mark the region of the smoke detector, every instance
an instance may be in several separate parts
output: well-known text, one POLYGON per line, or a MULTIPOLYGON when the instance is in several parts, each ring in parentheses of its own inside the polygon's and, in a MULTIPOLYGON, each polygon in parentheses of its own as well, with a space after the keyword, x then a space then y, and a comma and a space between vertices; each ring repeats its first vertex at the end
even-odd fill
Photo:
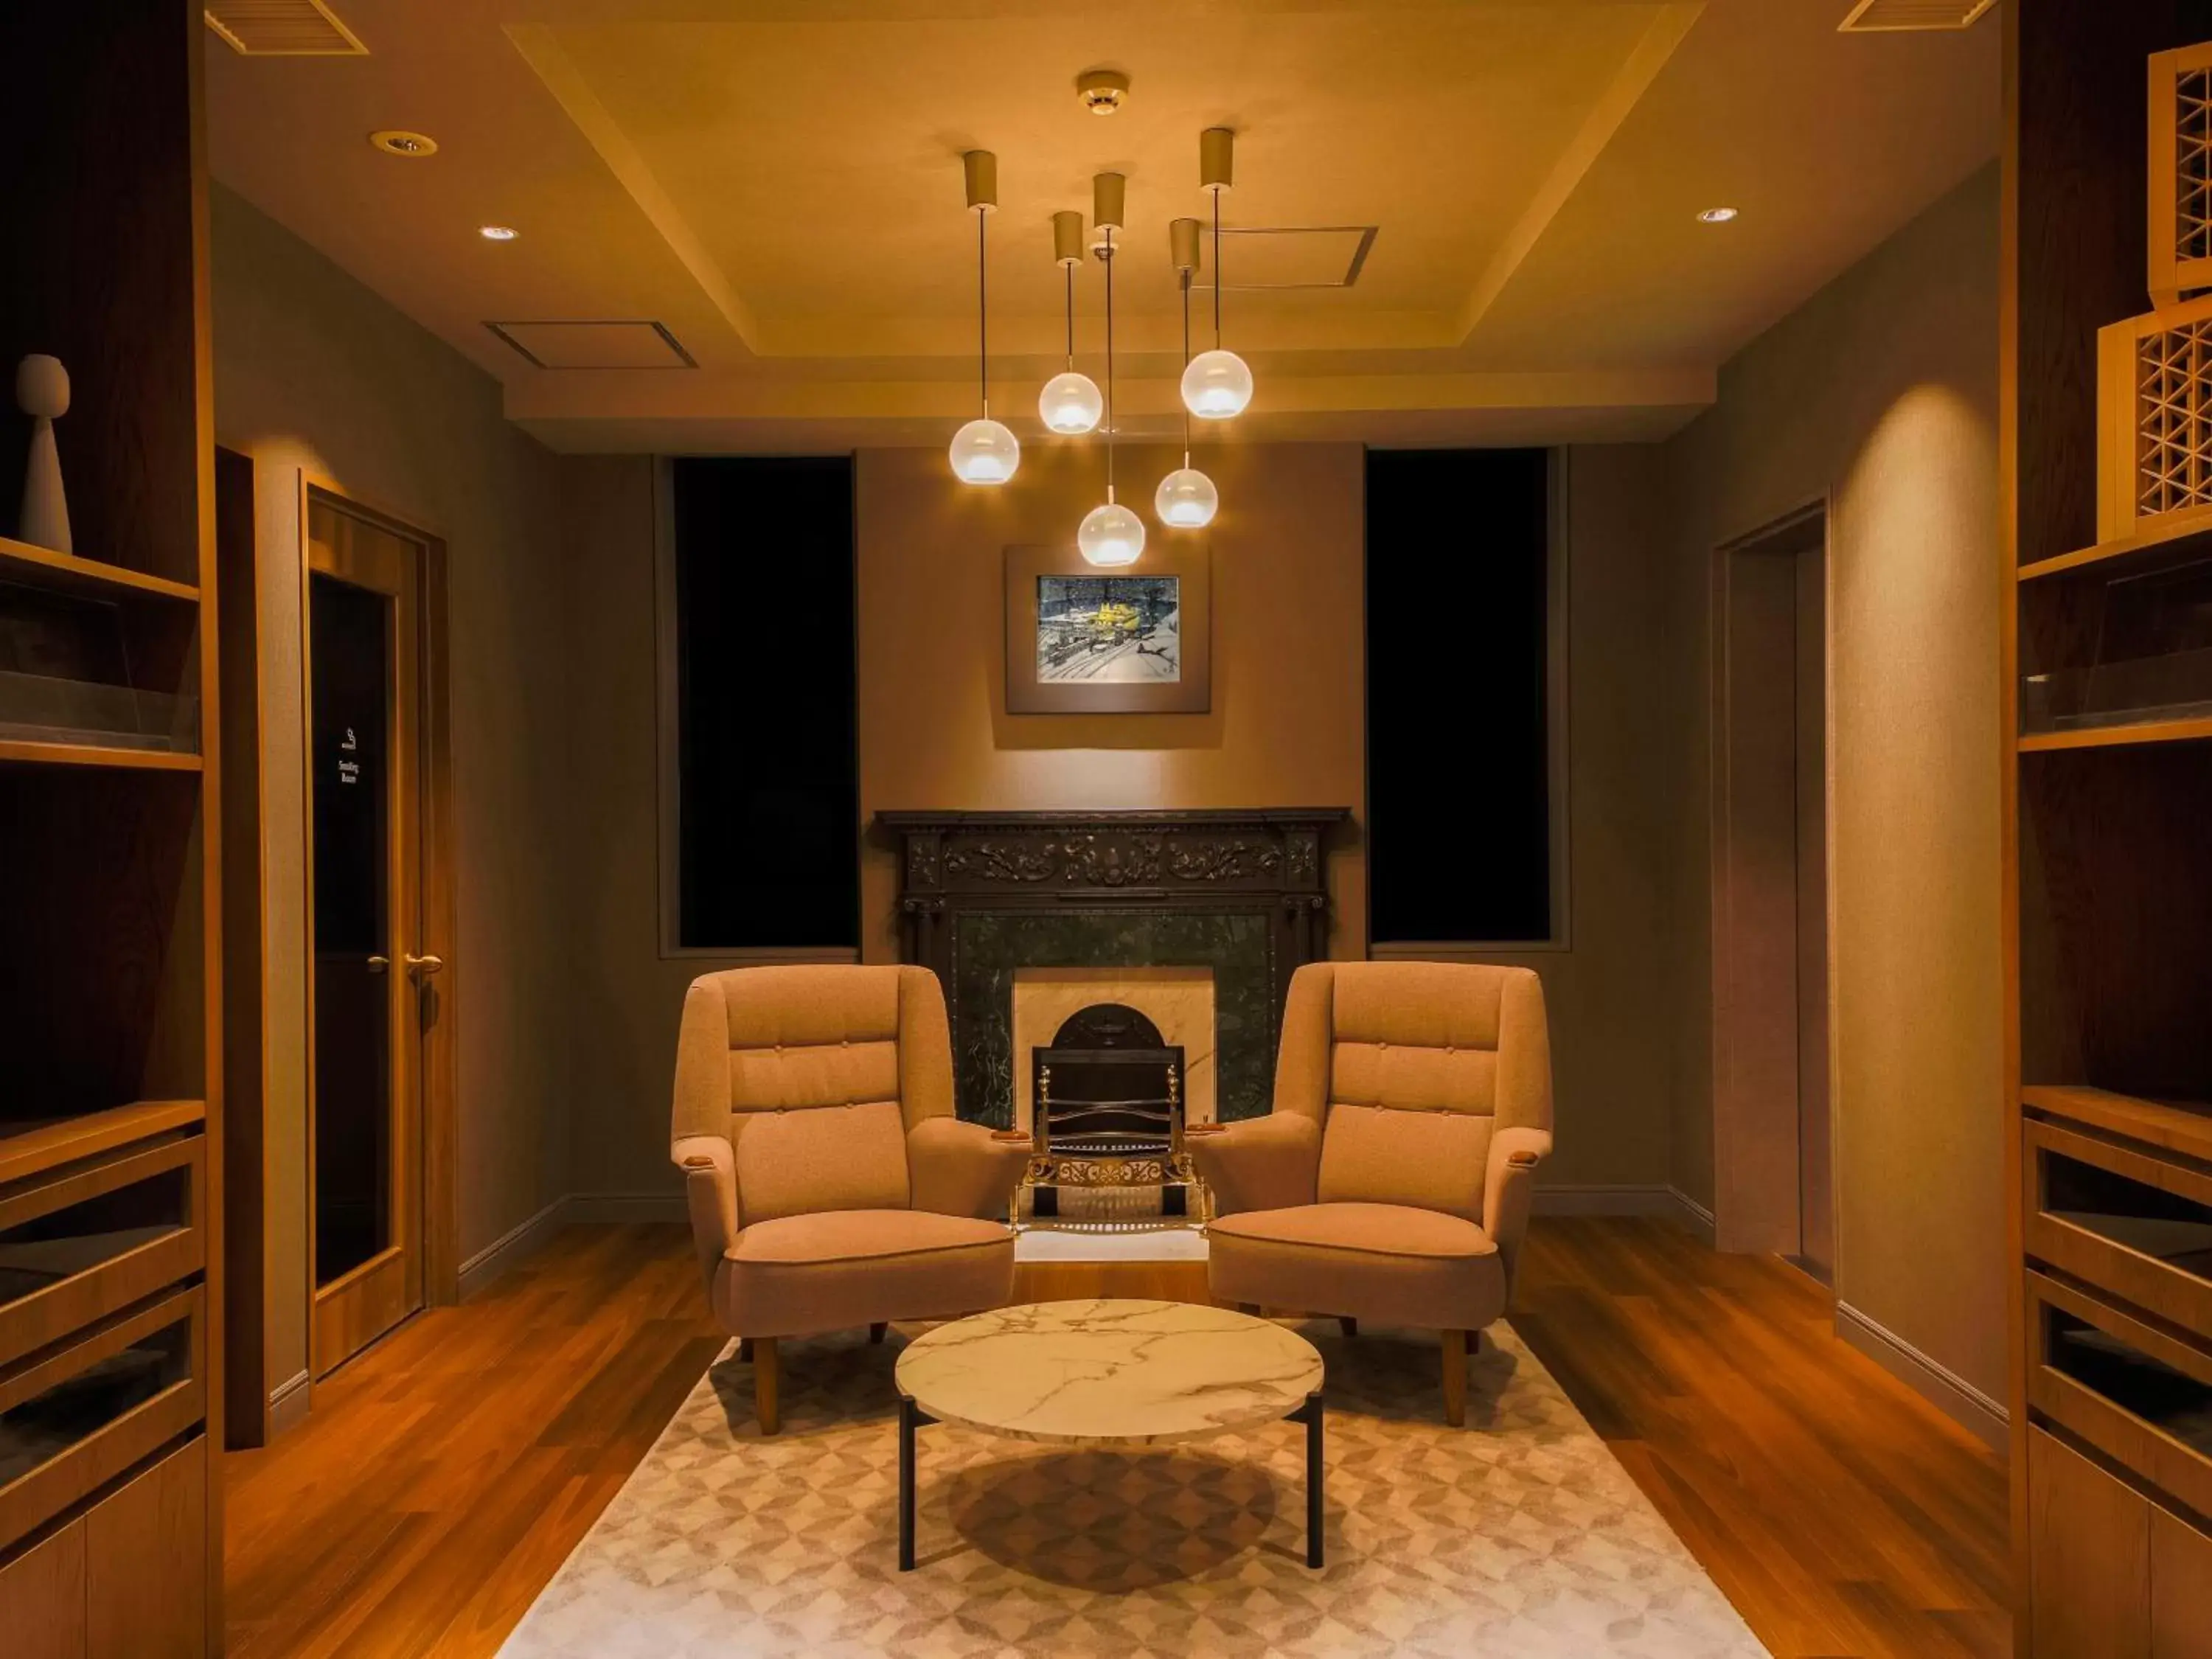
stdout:
POLYGON ((1085 71, 1077 78, 1076 88, 1085 107, 1094 115, 1109 116, 1119 112, 1129 89, 1129 77, 1121 72, 1103 69, 1085 71))

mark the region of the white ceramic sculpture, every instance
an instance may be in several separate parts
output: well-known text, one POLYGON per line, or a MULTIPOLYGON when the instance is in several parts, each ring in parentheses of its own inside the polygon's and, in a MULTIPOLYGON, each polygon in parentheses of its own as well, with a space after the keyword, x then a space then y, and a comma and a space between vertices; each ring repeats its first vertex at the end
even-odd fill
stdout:
POLYGON ((65 553, 73 552, 70 528, 52 422, 66 412, 70 399, 70 380, 64 364, 49 355, 25 356, 17 368, 15 388, 19 406, 33 422, 21 501, 18 538, 27 544, 65 553))

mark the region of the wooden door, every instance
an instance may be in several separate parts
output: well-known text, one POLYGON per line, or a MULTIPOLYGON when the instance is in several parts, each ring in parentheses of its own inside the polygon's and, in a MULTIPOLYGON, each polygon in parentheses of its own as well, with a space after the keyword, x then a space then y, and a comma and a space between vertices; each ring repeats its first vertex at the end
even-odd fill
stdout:
POLYGON ((307 677, 310 872, 310 1247, 314 1262, 313 1372, 319 1377, 419 1309, 424 1301, 424 989, 444 963, 425 948, 423 631, 425 545, 317 490, 308 496, 307 677))

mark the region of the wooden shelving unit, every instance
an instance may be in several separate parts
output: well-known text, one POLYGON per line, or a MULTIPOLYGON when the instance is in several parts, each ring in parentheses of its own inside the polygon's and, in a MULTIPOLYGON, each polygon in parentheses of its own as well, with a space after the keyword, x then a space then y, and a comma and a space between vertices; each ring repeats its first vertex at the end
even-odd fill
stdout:
POLYGON ((121 745, 57 743, 20 739, 0 739, 0 764, 157 771, 197 774, 205 769, 202 755, 170 750, 147 750, 121 745))
POLYGON ((2027 754, 2084 749, 2122 747, 2170 743, 2201 741, 2212 737, 2212 716, 2175 720, 2148 720, 2021 735, 2017 743, 2018 752, 2027 754))
MULTIPOLYGON (((2212 503, 2192 498, 2189 456, 2211 451, 2212 407, 2172 382, 2192 371, 2172 331, 2184 314, 2154 305, 2143 251, 2188 218, 2174 200, 2151 201, 2152 176, 2212 175, 2212 150, 2178 135, 2169 109, 2145 112, 2146 59, 2185 46, 2181 7, 2008 6, 2004 386, 2008 412, 2004 890, 2014 1494, 2019 1653, 2038 1659, 2200 1659, 2212 1649, 2212 718, 2097 714, 2112 723, 2027 732, 2022 710, 2083 720, 2093 671, 2105 706, 2162 700, 2177 675, 2138 673, 2141 645, 2106 665, 2113 617, 2156 616, 2161 651, 2175 588, 2136 583, 2212 556, 2212 503)), ((2201 269, 2168 246, 2163 269, 2201 269)))
POLYGON ((0 537, 0 581, 83 597, 133 601, 156 600, 196 606, 199 591, 192 586, 98 561, 54 551, 0 537))
MULTIPOLYGON (((163 1659, 222 1652, 221 1340, 222 1025, 213 465, 200 7, 191 0, 103 0, 100 5, 0 7, 0 60, 24 67, 10 92, 19 141, 0 152, 0 199, 9 202, 13 254, 0 262, 0 368, 32 351, 53 354, 70 370, 73 398, 58 438, 77 556, 0 538, 0 590, 12 611, 109 645, 62 676, 162 711, 117 744, 19 735, 0 739, 0 865, 9 878, 0 915, 0 1048, 9 1074, 0 1101, 0 1652, 26 1632, 39 1659, 163 1659)), ((18 464, 0 466, 0 525, 14 525, 18 464)), ((51 711, 79 712, 74 688, 11 729, 43 732, 51 711)))

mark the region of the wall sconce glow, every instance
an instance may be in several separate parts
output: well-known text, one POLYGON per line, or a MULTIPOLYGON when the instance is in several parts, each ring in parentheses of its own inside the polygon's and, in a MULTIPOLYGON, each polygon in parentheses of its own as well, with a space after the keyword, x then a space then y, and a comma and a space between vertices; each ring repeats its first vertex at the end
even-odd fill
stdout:
POLYGON ((1176 529, 1202 528, 1212 520, 1218 509, 1218 499, 1217 489, 1206 473, 1187 465, 1165 476, 1158 489, 1155 502, 1156 511, 1164 525, 1176 529))
POLYGON ((1182 376, 1181 391, 1185 407, 1198 419, 1214 420, 1234 418, 1249 405, 1255 386, 1249 368, 1233 352, 1218 348, 1200 353, 1191 360, 1182 376))
POLYGON ((514 228, 502 225, 487 224, 480 227, 479 234, 484 240, 497 243, 510 242, 517 239, 519 233, 514 228))
POLYGON ((1014 475, 1019 462, 1019 444, 1014 434, 1000 422, 986 417, 969 421, 957 432, 948 451, 953 471, 962 482, 977 485, 1003 484, 1014 475))
POLYGON ((1146 531, 1140 518, 1131 510, 1109 500, 1087 514, 1079 528, 1078 548, 1086 562, 1103 568, 1123 567, 1133 563, 1141 556, 1146 542, 1146 531))
POLYGON ((1064 435, 1080 435, 1096 429, 1103 415, 1103 400, 1097 385, 1085 374, 1072 370, 1054 376, 1042 389, 1039 400, 1040 416, 1049 431, 1064 435))
POLYGON ((1731 206, 1717 206, 1701 210, 1696 216, 1698 222, 1706 224, 1720 224, 1731 222, 1739 216, 1739 210, 1731 206))

